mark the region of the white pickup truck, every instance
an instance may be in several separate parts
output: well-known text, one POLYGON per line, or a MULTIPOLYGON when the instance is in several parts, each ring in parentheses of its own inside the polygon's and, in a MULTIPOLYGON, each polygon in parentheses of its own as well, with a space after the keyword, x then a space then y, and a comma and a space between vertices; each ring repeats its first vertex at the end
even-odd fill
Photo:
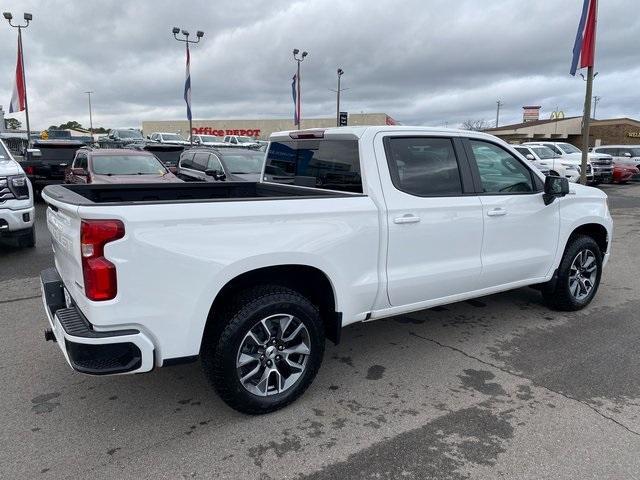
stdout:
POLYGON ((47 187, 43 192, 55 256, 55 268, 42 272, 43 298, 50 327, 45 336, 57 342, 72 368, 90 374, 138 373, 200 358, 211 384, 231 407, 247 413, 265 413, 282 407, 300 396, 314 378, 323 357, 325 338, 338 343, 342 327, 526 286, 537 286, 550 306, 564 310, 579 310, 593 299, 610 252, 612 225, 605 194, 595 188, 568 184, 567 178, 545 177, 510 146, 493 136, 475 132, 400 126, 334 128, 273 133, 265 164, 281 172, 262 181, 141 185, 59 185, 47 187))

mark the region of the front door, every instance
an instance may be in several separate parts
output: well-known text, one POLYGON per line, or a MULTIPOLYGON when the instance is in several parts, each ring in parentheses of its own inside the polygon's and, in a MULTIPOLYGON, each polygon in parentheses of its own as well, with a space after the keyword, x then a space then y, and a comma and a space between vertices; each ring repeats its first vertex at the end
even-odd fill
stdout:
POLYGON ((379 166, 387 211, 388 232, 387 273, 389 302, 394 306, 408 305, 476 290, 481 268, 480 259, 483 223, 482 206, 478 197, 474 192, 468 164, 459 140, 447 137, 391 135, 383 138, 384 154, 379 156, 385 164, 379 166))
POLYGON ((482 263, 481 288, 487 288, 532 279, 538 279, 547 275, 552 267, 555 258, 559 234, 559 200, 545 206, 543 199, 543 182, 522 162, 504 147, 492 142, 476 139, 468 139, 467 150, 473 158, 472 167, 481 201, 484 219, 484 233, 482 245, 482 263))

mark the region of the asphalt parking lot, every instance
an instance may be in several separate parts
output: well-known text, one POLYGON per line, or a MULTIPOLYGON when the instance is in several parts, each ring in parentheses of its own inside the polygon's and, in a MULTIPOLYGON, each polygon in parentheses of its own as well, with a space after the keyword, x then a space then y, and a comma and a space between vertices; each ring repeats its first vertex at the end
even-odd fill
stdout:
POLYGON ((209 387, 198 364, 161 369, 140 376, 90 377, 70 371, 56 345, 43 341, 44 321, 37 275, 52 263, 42 204, 38 205, 38 245, 30 251, 0 246, 0 381, 3 386, 0 398, 0 479, 40 478, 148 478, 159 479, 204 478, 262 479, 431 478, 640 478, 640 321, 640 284, 640 185, 605 186, 615 223, 613 254, 595 301, 582 312, 566 314, 547 310, 536 290, 522 289, 391 319, 348 327, 339 346, 328 345, 324 363, 315 382, 300 400, 282 411, 262 417, 249 417, 228 409, 209 387))

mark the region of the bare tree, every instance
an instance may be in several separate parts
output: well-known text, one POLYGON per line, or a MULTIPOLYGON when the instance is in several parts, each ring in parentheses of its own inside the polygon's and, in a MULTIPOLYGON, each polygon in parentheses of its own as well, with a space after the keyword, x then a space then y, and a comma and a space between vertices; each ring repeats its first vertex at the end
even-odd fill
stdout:
POLYGON ((467 130, 478 131, 482 131, 494 127, 493 122, 482 119, 474 120, 468 119, 461 124, 461 128, 467 130))

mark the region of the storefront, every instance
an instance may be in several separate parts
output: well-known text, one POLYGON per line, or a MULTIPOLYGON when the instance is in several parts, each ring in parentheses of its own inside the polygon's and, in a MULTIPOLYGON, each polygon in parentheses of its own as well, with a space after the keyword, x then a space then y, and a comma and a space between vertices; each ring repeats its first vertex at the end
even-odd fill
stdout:
MULTIPOLYGON (((486 132, 499 137, 510 143, 519 143, 535 141, 563 141, 573 144, 579 148, 583 146, 581 131, 582 117, 569 117, 529 121, 517 124, 503 126, 485 130, 486 132)), ((611 119, 592 120, 590 125, 589 146, 607 145, 640 145, 640 121, 628 118, 615 118, 611 119)))
MULTIPOLYGON (((193 134, 222 136, 227 135, 238 135, 254 137, 258 139, 266 139, 275 131, 291 130, 295 128, 291 119, 240 119, 236 120, 193 120, 193 134)), ((189 126, 188 121, 174 120, 166 121, 146 121, 142 123, 143 135, 148 135, 155 132, 180 133, 186 139, 189 135, 189 126)), ((349 114, 348 119, 348 125, 352 126, 365 125, 393 125, 397 122, 385 113, 371 113, 369 114, 349 114)), ((318 118, 302 119, 301 128, 324 128, 336 126, 336 118, 318 118)))

